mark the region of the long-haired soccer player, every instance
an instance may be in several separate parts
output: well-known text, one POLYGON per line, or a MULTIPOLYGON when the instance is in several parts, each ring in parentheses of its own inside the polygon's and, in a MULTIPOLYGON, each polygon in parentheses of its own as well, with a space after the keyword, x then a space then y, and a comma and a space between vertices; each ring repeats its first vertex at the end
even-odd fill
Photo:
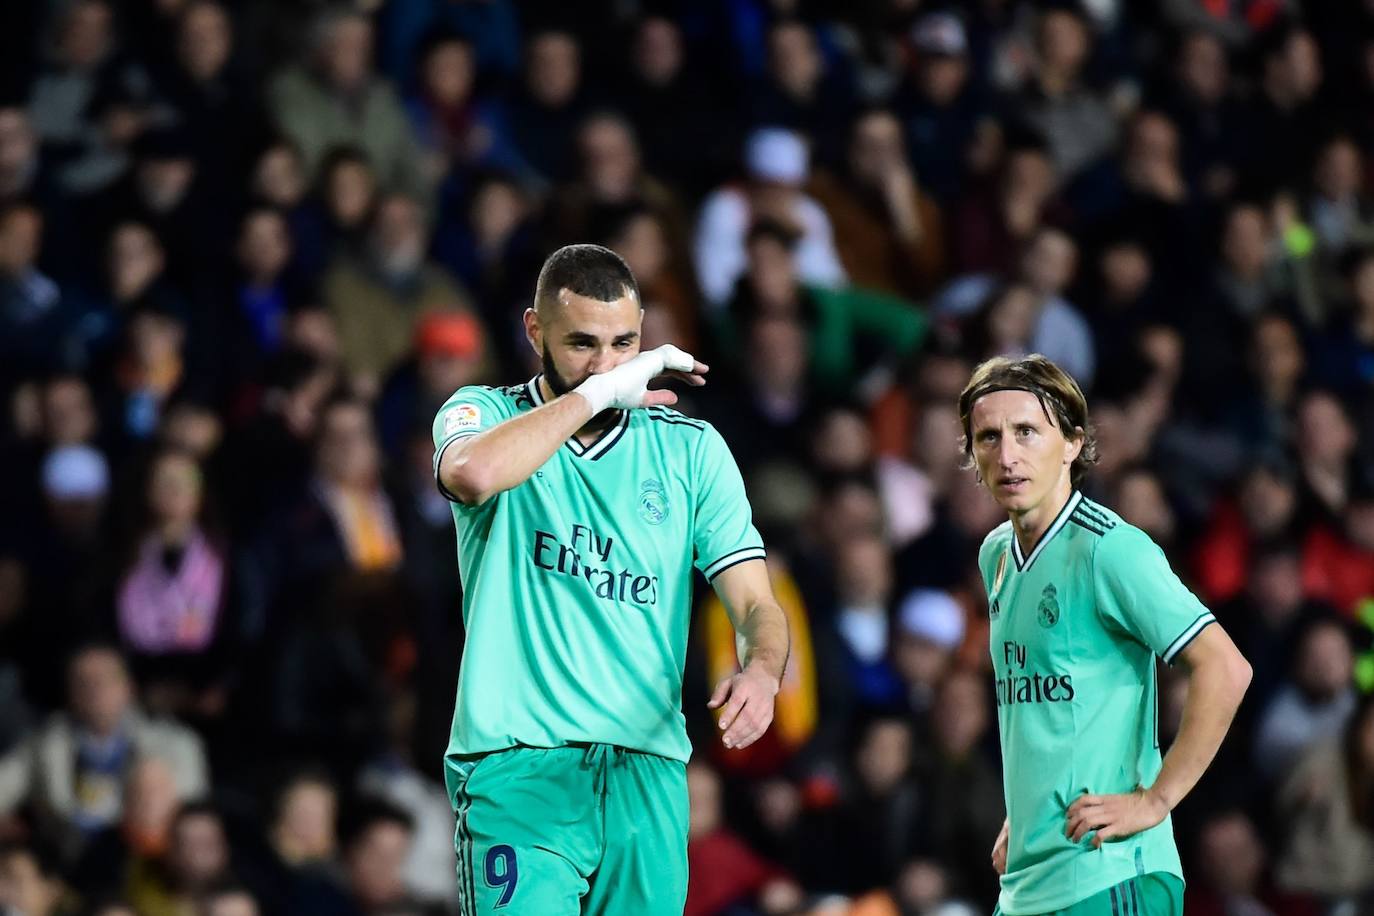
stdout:
POLYGON ((987 589, 1008 817, 993 849, 993 864, 1002 875, 998 913, 1014 916, 1064 913, 1076 916, 1182 916, 1183 879, 1169 813, 1195 785, 1219 749, 1251 677, 1250 667, 1204 605, 1181 583, 1152 539, 1112 511, 1084 497, 1077 486, 1097 455, 1085 397, 1073 378, 1041 355, 1020 359, 994 358, 977 367, 959 399, 966 458, 1009 519, 989 534, 979 552, 979 565, 987 589), (1189 691, 1179 734, 1163 757, 1158 743, 1156 657, 1188 670, 1189 691))

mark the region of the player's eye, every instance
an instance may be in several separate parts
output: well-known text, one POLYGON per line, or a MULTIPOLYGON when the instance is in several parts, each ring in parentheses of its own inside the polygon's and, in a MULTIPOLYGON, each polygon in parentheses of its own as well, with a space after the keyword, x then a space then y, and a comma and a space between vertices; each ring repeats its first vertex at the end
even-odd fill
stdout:
POLYGON ((628 349, 631 342, 627 340, 620 340, 615 342, 616 348, 622 350, 628 349))
POLYGON ((1021 438, 1025 438, 1034 433, 1034 428, 1030 426, 1022 426, 1018 428, 1018 434, 1021 438))

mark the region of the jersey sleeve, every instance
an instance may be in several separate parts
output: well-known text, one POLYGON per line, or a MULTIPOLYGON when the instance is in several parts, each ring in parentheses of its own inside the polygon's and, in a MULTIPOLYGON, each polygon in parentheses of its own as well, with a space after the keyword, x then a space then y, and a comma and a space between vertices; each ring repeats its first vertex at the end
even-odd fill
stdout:
POLYGON ((702 435, 697 459, 693 533, 696 566, 709 581, 731 566, 753 559, 762 559, 766 556, 761 537, 752 522, 752 514, 739 469, 723 439, 713 427, 707 426, 702 435))
POLYGON ((475 435, 507 419, 511 412, 509 404, 497 390, 481 386, 466 386, 455 392, 437 413, 432 425, 432 433, 435 449, 433 460, 434 479, 439 490, 449 501, 458 502, 457 498, 445 488, 439 477, 439 468, 445 450, 456 441, 475 435))
POLYGON ((1162 551, 1145 533, 1134 527, 1121 525, 1106 534, 1098 545, 1094 559, 1094 581, 1099 612, 1107 621, 1147 646, 1170 665, 1202 630, 1215 621, 1214 616, 1180 580, 1170 567, 1162 551))

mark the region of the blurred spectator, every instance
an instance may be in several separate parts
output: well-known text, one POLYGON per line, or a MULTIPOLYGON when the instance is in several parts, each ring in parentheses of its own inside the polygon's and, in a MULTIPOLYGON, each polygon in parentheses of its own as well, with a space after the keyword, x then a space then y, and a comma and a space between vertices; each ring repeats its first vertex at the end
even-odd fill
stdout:
POLYGON ((216 530, 206 528, 204 482, 201 469, 191 455, 168 449, 153 459, 147 482, 147 504, 118 589, 116 612, 121 640, 142 683, 145 702, 152 712, 201 720, 218 718, 224 707, 239 636, 228 598, 229 576, 226 547, 216 530))
POLYGON ((1288 24, 1271 29, 1257 44, 1260 59, 1259 90, 1247 113, 1251 123, 1251 169, 1266 185, 1276 186, 1290 176, 1305 176, 1312 167, 1318 144, 1329 130, 1329 115, 1324 109, 1319 93, 1324 77, 1321 49, 1312 33, 1301 25, 1288 24))
POLYGON ((923 732, 929 727, 929 716, 936 704, 936 695, 941 685, 953 670, 954 654, 964 640, 966 624, 964 610, 948 593, 933 589, 916 589, 902 600, 896 619, 896 629, 892 650, 893 666, 903 682, 906 692, 906 702, 923 732))
POLYGON ((1339 734, 1356 706, 1356 693, 1352 682, 1353 654, 1350 634, 1339 620, 1326 619, 1313 622, 1302 635, 1297 647, 1289 679, 1279 686, 1259 722, 1255 742, 1255 759, 1261 773, 1270 780, 1281 780, 1287 777, 1305 748, 1339 734))
POLYGON ((280 635, 270 641, 274 670, 267 688, 276 699, 266 724, 282 745, 328 759, 343 783, 385 742, 386 682, 400 683, 412 670, 416 651, 410 631, 414 600, 400 568, 406 554, 395 500, 383 482, 381 453, 369 409, 361 401, 342 397, 321 409, 313 470, 306 492, 283 515, 260 547, 267 566, 267 586, 280 635))
POLYGON ((934 860, 917 858, 904 865, 891 890, 883 889, 866 894, 855 901, 852 907, 845 911, 845 916, 902 916, 908 912, 931 916, 972 916, 976 912, 971 905, 951 895, 952 880, 947 870, 934 860))
POLYGON ((173 916, 188 911, 207 889, 227 879, 229 873, 230 853, 224 825, 216 809, 207 803, 190 803, 177 810, 170 826, 165 850, 155 859, 136 862, 130 875, 128 897, 140 913, 173 916))
POLYGON ((743 186, 729 185, 714 190, 702 204, 694 242, 694 253, 697 275, 708 303, 716 309, 725 304, 747 264, 747 240, 750 227, 767 218, 790 228, 799 238, 796 254, 797 273, 805 283, 829 286, 843 285, 846 277, 835 246, 832 226, 822 207, 802 190, 809 175, 809 153, 805 141, 795 132, 771 127, 758 129, 749 136, 744 153, 748 178, 743 186))
POLYGON ((229 312, 227 320, 235 336, 233 371, 250 377, 259 373, 266 358, 280 349, 283 343, 285 319, 296 295, 289 271, 294 254, 291 232, 286 218, 278 211, 264 207, 250 210, 241 221, 235 253, 239 277, 231 299, 226 305, 229 312))
POLYGON ((1157 102, 1167 111, 1180 134, 1183 166, 1191 189, 1210 199, 1221 198, 1233 192, 1238 180, 1237 169, 1246 155, 1243 109, 1234 92, 1226 45, 1213 32, 1198 28, 1187 30, 1180 35, 1167 84, 1159 89, 1157 102))
POLYGON ((1038 14, 1035 25, 1036 69, 1016 100, 1019 117, 1045 138, 1058 175, 1067 182, 1095 163, 1110 150, 1116 138, 1116 126, 1106 99, 1086 85, 1085 71, 1092 48, 1092 28, 1084 13, 1074 6, 1062 5, 1047 8, 1038 14))
POLYGON ((1349 135, 1337 135, 1323 145, 1316 161, 1313 178, 1314 192, 1307 201, 1310 220, 1324 255, 1333 262, 1354 248, 1368 248, 1374 241, 1374 202, 1367 193, 1361 151, 1349 135))
POLYGON ((922 794, 918 821, 909 840, 913 848, 944 863, 954 886, 987 905, 995 899, 998 885, 981 860, 994 843, 1005 817, 1000 771, 984 754, 993 720, 986 682, 971 672, 955 672, 943 680, 929 714, 931 741, 916 756, 914 779, 922 794))
POLYGON ((389 454, 397 454, 405 436, 418 425, 427 427, 447 399, 461 387, 478 382, 486 364, 482 329, 473 315, 461 312, 442 312, 427 315, 417 323, 413 351, 415 356, 396 370, 388 380, 378 405, 378 423, 384 450, 389 454))
POLYGON ((179 807, 186 800, 180 793, 167 762, 155 757, 142 757, 132 766, 125 781, 122 811, 119 821, 94 836, 84 849, 75 869, 78 888, 86 895, 98 895, 127 891, 137 872, 146 872, 148 863, 159 859, 169 850, 173 822, 179 807))
POLYGON ((727 369, 705 393, 704 412, 733 445, 744 472, 775 459, 786 459, 802 451, 809 409, 814 405, 809 373, 808 329, 798 317, 759 317, 744 325, 741 349, 733 379, 727 369))
POLYGON ((874 717, 861 727, 849 766, 849 781, 843 799, 830 816, 832 834, 825 836, 833 845, 824 849, 830 860, 821 872, 809 874, 807 879, 817 886, 850 894, 892 882, 906 854, 918 812, 919 793, 911 778, 913 739, 911 726, 905 719, 896 717, 874 717))
POLYGON ((330 147, 352 145, 362 149, 376 167, 383 183, 410 194, 421 194, 426 188, 416 154, 416 145, 403 109, 391 86, 372 72, 373 25, 365 15, 342 8, 321 13, 311 27, 309 64, 290 66, 269 86, 268 103, 279 130, 299 148, 307 171, 314 175, 330 147))
POLYGON ((0 342, 0 355, 5 367, 0 373, 0 392, 7 392, 21 379, 40 371, 45 367, 70 362, 71 354, 65 345, 67 328, 62 311, 62 293, 58 285, 38 268, 43 228, 43 212, 28 203, 14 203, 0 208, 0 342))
POLYGON ((738 138, 731 116, 710 103, 713 87, 705 84, 688 54, 681 25, 666 16, 650 14, 635 25, 624 84, 618 87, 617 97, 636 126, 644 147, 645 159, 650 173, 669 179, 695 197, 706 190, 724 166, 738 138))
POLYGON ((1300 385, 1306 374, 1306 358, 1298 329, 1293 321, 1282 314, 1268 313, 1257 318, 1251 326, 1248 362, 1253 382, 1250 393, 1235 405, 1231 422, 1247 451, 1268 454, 1279 454, 1292 437, 1291 422, 1300 394, 1300 385))
POLYGON ((457 865, 453 841, 453 814, 444 785, 429 778, 416 768, 412 748, 415 743, 410 732, 415 726, 415 700, 413 695, 402 694, 393 698, 388 722, 391 746, 387 752, 370 763, 359 777, 359 790, 367 796, 386 801, 407 816, 411 838, 403 870, 405 886, 409 896, 422 901, 453 901, 457 890, 452 878, 457 865))
POLYGON ((194 916, 260 916, 261 911, 255 898, 249 890, 239 885, 224 881, 201 895, 198 909, 194 916))
POLYGON ((1316 382, 1329 386, 1347 398, 1358 399, 1369 392, 1374 381, 1374 251, 1364 251, 1347 258, 1343 277, 1346 287, 1340 298, 1349 302, 1349 308, 1333 314, 1314 343, 1311 363, 1316 382))
POLYGON ((347 883, 358 912, 362 914, 382 914, 406 899, 406 886, 403 873, 412 841, 414 826, 409 816, 401 809, 382 801, 364 799, 350 810, 348 817, 351 822, 343 846, 343 859, 347 883))
POLYGON ((852 105, 852 93, 842 74, 829 64, 818 46, 816 35, 810 25, 801 20, 783 17, 773 22, 767 32, 767 60, 764 74, 754 88, 749 108, 751 122, 786 127, 812 139, 825 159, 840 151, 835 148, 836 138, 841 136, 852 105))
POLYGON ((506 78, 516 72, 520 56, 520 36, 516 5, 510 0, 491 0, 481 3, 452 3, 435 5, 423 0, 395 0, 383 5, 379 11, 381 40, 380 51, 383 65, 394 81, 400 83, 412 75, 412 64, 426 35, 449 31, 473 42, 476 69, 480 74, 506 78))
POLYGON ((1311 529, 1304 547, 1304 586, 1311 595, 1329 603, 1346 615, 1357 616, 1363 605, 1374 593, 1374 487, 1362 475, 1350 493, 1341 520, 1336 524, 1317 524, 1311 529))
POLYGON ((44 168, 40 154, 39 139, 29 114, 17 105, 0 103, 0 204, 9 204, 24 199, 51 204, 55 203, 55 190, 50 187, 51 177, 44 168))
POLYGON ((952 204, 961 189, 965 161, 974 138, 974 133, 985 117, 972 77, 967 34, 963 23, 954 12, 933 12, 918 20, 910 35, 915 57, 894 102, 903 121, 916 177, 941 204, 952 204))
POLYGON ((576 136, 580 167, 575 179, 558 187, 547 205, 547 232, 551 239, 596 238, 607 240, 612 234, 624 236, 629 213, 647 210, 659 235, 663 262, 673 278, 666 283, 661 271, 635 273, 643 299, 668 300, 679 320, 694 327, 698 306, 687 241, 687 219, 677 196, 666 186, 643 170, 639 145, 631 124, 618 114, 603 112, 589 116, 579 127, 576 136))
POLYGON ((408 351, 419 319, 426 313, 440 311, 465 311, 470 308, 467 296, 442 269, 427 259, 428 233, 423 214, 417 200, 394 193, 382 199, 373 219, 365 255, 338 259, 322 280, 322 296, 336 317, 343 350, 343 365, 356 389, 374 398, 387 374, 397 367, 408 351))
POLYGON ((167 118, 171 112, 157 102, 147 73, 136 61, 119 53, 112 5, 104 0, 81 0, 51 9, 43 66, 30 87, 28 107, 47 153, 59 164, 58 183, 67 194, 88 194, 99 190, 117 178, 126 166, 128 146, 144 129, 167 118))
POLYGON ((1346 507, 1353 492, 1362 482, 1355 466, 1357 439, 1357 432, 1343 403, 1331 393, 1319 390, 1306 392, 1297 405, 1295 436, 1301 481, 1300 510, 1309 523, 1319 521, 1336 522, 1346 507))
POLYGON ((799 259, 804 243, 786 225, 769 220, 756 223, 746 235, 747 259, 746 275, 739 280, 727 313, 717 318, 717 337, 722 351, 738 360, 739 336, 761 317, 781 317, 799 321, 807 325, 809 354, 808 380, 819 392, 835 397, 862 395, 874 381, 881 387, 893 362, 913 352, 923 339, 928 324, 925 314, 904 300, 854 287, 830 288, 806 284, 799 259))
POLYGON ((945 270, 944 236, 940 210, 919 184, 917 176, 908 163, 898 119, 889 112, 874 109, 852 120, 843 169, 836 174, 818 170, 810 182, 809 191, 825 209, 835 232, 836 247, 845 270, 854 285, 915 300, 929 293, 942 278, 945 270))
POLYGON ((524 155, 539 183, 545 186, 571 177, 573 160, 570 141, 587 112, 589 103, 583 82, 582 49, 574 33, 555 29, 547 29, 531 33, 525 42, 523 80, 509 107, 509 120, 512 139, 524 155))
POLYGON ((1306 752, 1280 790, 1278 800, 1279 815, 1287 837, 1276 867, 1276 878, 1283 888, 1334 898, 1367 897, 1374 885, 1374 794, 1371 789, 1371 776, 1374 772, 1374 698, 1367 694, 1349 717, 1343 729, 1318 742, 1306 752))
MULTIPOLYGON (((607 246, 624 258, 634 274, 639 285, 647 323, 656 314, 671 331, 664 342, 671 342, 691 352, 701 352, 702 340, 699 327, 700 300, 688 255, 680 234, 672 228, 667 216, 643 205, 631 205, 618 213, 608 214, 612 233, 606 238, 607 246)), ((642 342, 642 348, 651 349, 647 342, 642 342)))
MULTIPOLYGON (((1031 352, 1042 353, 1066 369, 1086 389, 1091 388, 1096 361, 1091 332, 1081 313, 1063 297, 1074 278, 1078 263, 1078 249, 1071 236, 1061 230, 1044 228, 1036 231, 1021 254, 1015 281, 1018 285, 1017 320, 1008 324, 1022 330, 1015 334, 993 333, 988 335, 989 349, 978 348, 972 355, 977 360, 1006 351, 1006 344, 1020 338, 1031 352)), ((974 274, 957 278, 941 292, 934 306, 935 313, 958 317, 968 315, 981 305, 986 307, 998 286, 998 278, 990 274, 974 274)))
POLYGON ((975 273, 988 271, 1003 273, 1016 269, 1017 256, 1034 234, 1060 206, 1056 200, 1057 176, 1047 150, 1041 142, 1019 138, 1006 151, 993 175, 969 187, 957 202, 950 224, 951 232, 950 243, 955 271, 975 273))
POLYGON ((425 39, 418 55, 418 90, 407 97, 406 107, 415 135, 428 156, 424 164, 430 182, 437 183, 449 175, 450 170, 460 171, 476 167, 498 168, 517 173, 528 168, 518 150, 510 140, 504 114, 498 107, 477 96, 476 50, 471 42, 460 34, 440 31, 425 39))
POLYGON ((1240 811, 1227 811, 1216 815, 1204 823, 1199 841, 1201 872, 1200 879, 1191 883, 1185 897, 1187 913, 1202 916, 1226 916, 1233 913, 1312 916, 1319 912, 1315 902, 1279 891, 1272 885, 1267 852, 1252 821, 1240 811))
POLYGON ((1255 545, 1266 540, 1277 540, 1286 535, 1295 535, 1298 500, 1295 468, 1280 456, 1261 454, 1241 477, 1235 498, 1219 500, 1209 522, 1196 541, 1194 549, 1193 575, 1198 584, 1201 597, 1210 604, 1226 600, 1240 593, 1245 587, 1255 545))
POLYGON ((1217 615, 1251 665, 1254 673, 1247 701, 1241 712, 1242 729, 1248 728, 1256 712, 1264 708, 1291 667, 1298 637, 1309 624, 1332 609, 1307 599, 1303 587, 1300 547, 1291 541, 1277 539, 1257 544, 1251 551, 1246 569, 1246 589, 1230 601, 1217 606, 1217 615))
POLYGON ((253 155, 267 135, 266 117, 259 104, 257 89, 247 71, 239 65, 241 56, 231 12, 217 0, 196 0, 180 4, 176 24, 175 47, 177 70, 164 81, 170 105, 176 109, 179 122, 187 134, 199 168, 199 175, 208 187, 211 200, 222 205, 239 206, 253 155))
POLYGON ((760 857, 729 829, 725 821, 720 777, 706 764, 694 762, 688 765, 687 776, 690 807, 688 847, 689 886, 684 916, 708 916, 728 912, 729 908, 767 892, 769 885, 791 884, 781 870, 760 857))
POLYGON ((840 545, 835 557, 837 599, 835 627, 848 655, 848 679, 853 685, 858 703, 863 707, 884 709, 891 708, 903 700, 902 685, 889 660, 891 640, 891 606, 893 602, 893 573, 890 553, 881 537, 871 536, 840 545))
POLYGON ((75 653, 68 668, 69 711, 57 713, 39 730, 0 761, 0 811, 10 812, 23 803, 32 807, 42 830, 73 854, 89 836, 120 819, 124 775, 138 759, 151 755, 167 763, 181 797, 196 797, 208 787, 207 766, 199 737, 174 721, 149 720, 133 701, 133 687, 122 657, 112 649, 94 645, 75 653))
POLYGON ((470 197, 456 203, 460 212, 448 214, 436 229, 434 255, 470 291, 486 325, 491 329, 494 354, 501 366, 521 365, 529 350, 521 318, 538 267, 536 259, 535 202, 510 176, 497 172, 476 178, 470 197))
POLYGON ((77 901, 64 882, 58 860, 52 855, 35 847, 30 847, 14 842, 0 844, 0 904, 6 911, 27 916, 75 916, 80 912, 77 901))

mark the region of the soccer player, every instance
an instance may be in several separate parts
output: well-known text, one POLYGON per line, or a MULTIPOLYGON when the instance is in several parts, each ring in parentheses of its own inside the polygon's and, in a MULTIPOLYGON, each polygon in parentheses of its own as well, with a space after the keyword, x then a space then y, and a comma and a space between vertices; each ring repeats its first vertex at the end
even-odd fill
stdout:
POLYGON ((1211 614, 1181 583, 1150 537, 1076 489, 1096 457, 1086 401, 1077 383, 1049 359, 1035 354, 1020 360, 996 358, 978 365, 959 399, 966 458, 1010 519, 987 535, 978 556, 988 596, 991 651, 995 674, 1007 817, 992 853, 993 865, 1002 875, 998 913, 1122 916, 1182 914, 1183 879, 1169 815, 1210 765, 1249 683, 1250 667, 1211 614), (1156 657, 1187 669, 1190 687, 1179 733, 1163 760, 1158 743, 1156 657))
POLYGON ((464 387, 452 396, 433 421, 437 486, 453 501, 467 635, 446 762, 446 781, 457 818, 458 870, 463 914, 681 914, 686 894, 688 807, 685 767, 690 751, 680 704, 694 565, 721 597, 736 631, 742 670, 720 682, 707 705, 719 711, 724 746, 743 749, 769 726, 789 647, 785 618, 770 589, 761 538, 755 530, 740 473, 722 438, 711 426, 668 408, 678 396, 646 385, 662 376, 701 386, 708 368, 671 344, 639 354, 641 308, 637 284, 621 257, 597 245, 573 245, 558 250, 544 263, 524 322, 527 338, 542 362, 542 373, 526 383, 504 388, 464 387))

